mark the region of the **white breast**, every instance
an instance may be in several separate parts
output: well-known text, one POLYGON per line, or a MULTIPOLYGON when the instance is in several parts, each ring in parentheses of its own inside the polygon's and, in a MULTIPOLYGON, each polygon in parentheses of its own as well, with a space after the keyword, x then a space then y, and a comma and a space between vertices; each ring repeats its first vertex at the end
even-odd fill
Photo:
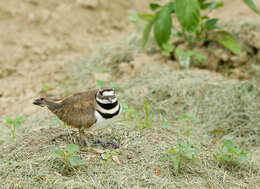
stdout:
MULTIPOLYGON (((96 119, 96 123, 91 127, 90 126, 90 130, 92 130, 101 129, 106 127, 113 121, 117 119, 118 119, 119 116, 122 110, 122 107, 121 109, 119 105, 120 110, 119 114, 110 119, 104 119, 97 110, 94 111, 94 115, 96 119)), ((118 108, 117 109, 118 111, 118 108)))
POLYGON ((97 125, 99 123, 101 123, 107 120, 103 118, 100 113, 99 113, 96 109, 94 113, 96 120, 97 125))
POLYGON ((110 124, 108 123, 113 119, 105 119, 101 116, 99 112, 95 110, 94 114, 96 119, 96 123, 91 127, 90 126, 90 130, 91 130, 101 129, 106 127, 110 124))

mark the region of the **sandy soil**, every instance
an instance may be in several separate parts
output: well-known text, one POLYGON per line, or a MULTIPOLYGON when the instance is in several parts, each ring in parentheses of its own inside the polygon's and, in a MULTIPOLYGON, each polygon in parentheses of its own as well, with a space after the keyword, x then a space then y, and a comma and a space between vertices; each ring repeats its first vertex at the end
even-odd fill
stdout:
POLYGON ((58 1, 48 0, 44 1, 28 0, 0 1, 0 34, 1 38, 0 47, 1 54, 0 61, 1 68, 0 69, 0 102, 1 104, 0 115, 6 115, 29 114, 36 110, 30 106, 31 102, 39 93, 44 84, 52 83, 60 79, 63 72, 63 64, 77 57, 83 57, 87 55, 100 44, 118 39, 134 28, 128 21, 129 9, 144 10, 148 3, 143 3, 136 0, 128 1, 124 1, 116 0, 111 3, 107 0, 87 1, 58 1))
MULTIPOLYGON (((0 2, 0 49, 1 53, 0 62, 0 102, 1 106, 0 111, 0 115, 6 115, 11 116, 19 114, 29 115, 37 110, 31 104, 32 100, 40 94, 43 85, 54 83, 62 78, 64 70, 64 63, 72 60, 76 57, 85 57, 99 45, 111 41, 116 40, 135 29, 128 21, 129 10, 132 9, 143 12, 147 9, 148 2, 135 0, 126 1, 114 0, 112 4, 110 0, 83 1, 85 0, 62 1, 44 0, 46 1, 28 0, 10 0, 0 2)), ((235 4, 229 0, 225 0, 225 6, 214 14, 225 20, 249 17, 257 17, 254 13, 240 1, 235 4)), ((257 2, 259 8, 260 2, 257 2)))

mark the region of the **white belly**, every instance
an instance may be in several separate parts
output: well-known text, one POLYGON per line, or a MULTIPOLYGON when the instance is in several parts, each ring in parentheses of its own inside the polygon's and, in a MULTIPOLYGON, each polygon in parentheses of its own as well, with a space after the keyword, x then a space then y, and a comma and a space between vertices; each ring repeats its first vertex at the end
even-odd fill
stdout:
POLYGON ((120 110, 119 114, 110 119, 104 119, 97 110, 96 112, 95 110, 94 114, 96 119, 96 123, 91 127, 90 126, 90 130, 93 130, 105 128, 109 126, 111 122, 116 120, 116 118, 117 120, 122 110, 121 111, 121 107, 120 110))

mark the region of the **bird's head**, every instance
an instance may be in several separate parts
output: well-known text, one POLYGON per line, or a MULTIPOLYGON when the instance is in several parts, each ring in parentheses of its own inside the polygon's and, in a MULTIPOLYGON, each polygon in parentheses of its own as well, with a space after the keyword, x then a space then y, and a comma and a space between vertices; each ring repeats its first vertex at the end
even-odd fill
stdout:
POLYGON ((97 101, 101 102, 99 103, 108 104, 115 103, 117 100, 114 89, 112 88, 100 88, 97 93, 96 97, 97 101))

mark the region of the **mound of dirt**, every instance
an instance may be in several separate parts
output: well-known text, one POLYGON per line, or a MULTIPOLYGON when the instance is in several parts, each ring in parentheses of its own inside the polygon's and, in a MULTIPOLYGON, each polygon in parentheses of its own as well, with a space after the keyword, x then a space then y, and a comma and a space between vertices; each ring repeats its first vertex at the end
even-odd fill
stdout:
MULTIPOLYGON (((222 28, 226 31, 228 31, 233 34, 237 41, 240 45, 242 51, 241 55, 237 55, 233 53, 216 42, 212 41, 209 41, 202 44, 198 44, 193 51, 196 53, 200 53, 204 55, 206 59, 202 61, 193 61, 191 66, 196 67, 202 69, 206 69, 218 72, 222 74, 231 78, 237 78, 242 80, 254 78, 260 78, 260 46, 258 42, 260 39, 260 25, 258 19, 247 19, 249 20, 237 21, 230 22, 222 23, 222 28)), ((173 45, 177 48, 182 49, 184 52, 190 49, 188 42, 181 40, 180 41, 176 35, 173 45)), ((178 57, 176 53, 172 53, 171 58, 178 61, 178 57)), ((208 38, 217 38, 217 36, 212 36, 208 38)))

